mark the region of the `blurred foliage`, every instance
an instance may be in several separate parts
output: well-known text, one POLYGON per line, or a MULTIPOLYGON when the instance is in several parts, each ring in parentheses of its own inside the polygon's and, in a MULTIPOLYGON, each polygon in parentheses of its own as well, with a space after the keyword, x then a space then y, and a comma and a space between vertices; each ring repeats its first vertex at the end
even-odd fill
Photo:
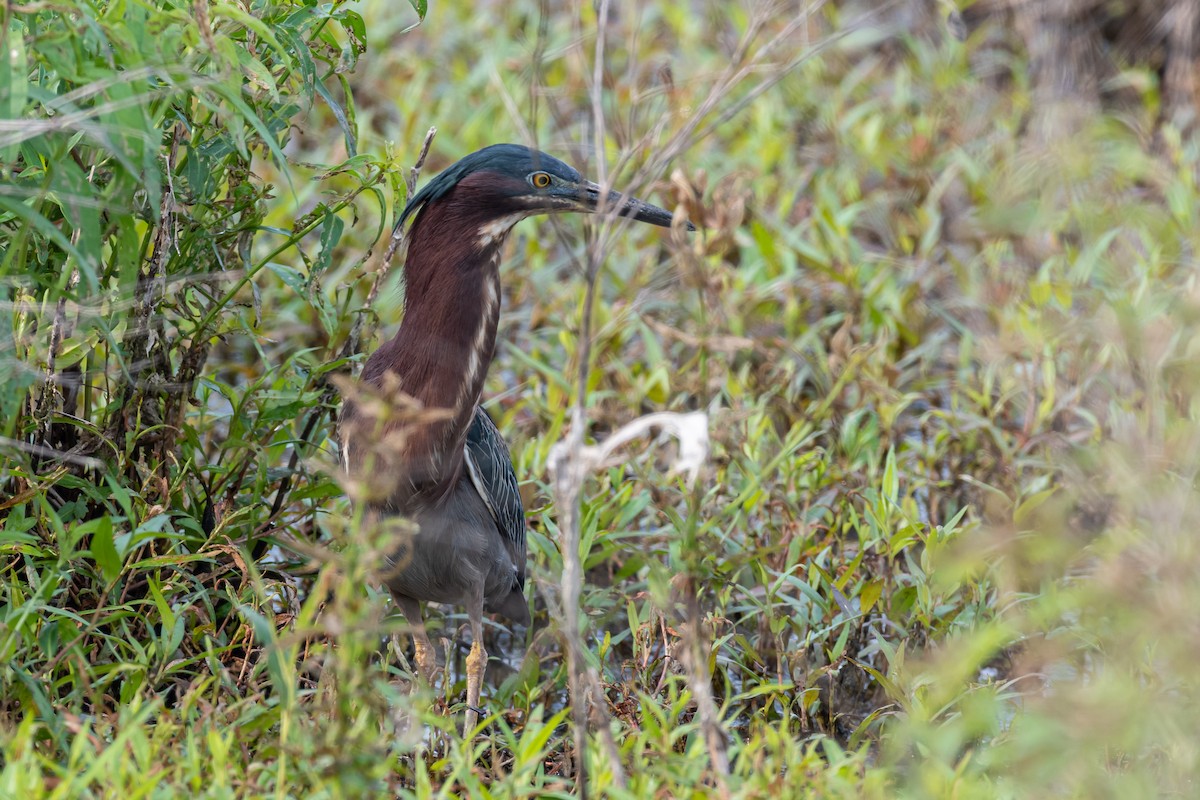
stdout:
MULTIPOLYGON (((602 145, 619 184, 689 121, 706 131, 655 184, 628 187, 684 209, 703 231, 688 240, 632 228, 612 243, 596 312, 588 402, 595 437, 650 410, 706 410, 711 418, 712 462, 693 490, 668 474, 665 454, 633 451, 586 487, 582 548, 589 657, 603 679, 626 786, 598 745, 588 751, 593 791, 616 797, 872 797, 1189 796, 1197 778, 1196 623, 1199 292, 1194 271, 1200 218, 1197 139, 1161 124, 1154 76, 1129 67, 1137 97, 1115 113, 1091 112, 1049 138, 1026 130, 1037 108, 1018 50, 999 52, 986 25, 957 42, 933 15, 915 28, 832 3, 785 36, 710 110, 702 102, 752 29, 751 57, 794 19, 731 5, 612 4, 605 31, 602 145), (679 653, 692 606, 698 606, 730 771, 720 775, 703 736, 679 653), (1011 66, 1005 81, 979 75, 1000 57, 1011 66)), ((524 222, 506 250, 503 343, 487 389, 488 406, 508 436, 530 508, 531 598, 541 628, 520 638, 493 629, 489 736, 463 743, 453 713, 462 696, 460 617, 438 616, 450 658, 440 691, 406 696, 404 650, 380 642, 401 627, 373 580, 384 542, 360 529, 336 479, 326 376, 352 368, 356 319, 397 321, 398 275, 388 274, 373 309, 364 308, 411 162, 429 125, 439 129, 424 177, 486 143, 527 139, 598 174, 590 98, 599 11, 516 1, 426 10, 298 2, 70 3, 5 7, 0 85, 0 379, 0 570, 0 796, 561 796, 574 792, 562 652, 543 600, 562 568, 545 460, 566 426, 584 289, 571 255, 587 220, 524 222)))

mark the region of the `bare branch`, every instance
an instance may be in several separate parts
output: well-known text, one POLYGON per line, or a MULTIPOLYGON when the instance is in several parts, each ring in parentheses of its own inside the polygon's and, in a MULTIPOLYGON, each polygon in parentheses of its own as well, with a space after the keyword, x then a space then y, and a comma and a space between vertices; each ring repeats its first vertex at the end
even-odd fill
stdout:
MULTIPOLYGON (((369 291, 366 303, 367 309, 372 306, 377 296, 380 287, 384 279, 389 274, 394 256, 404 239, 404 232, 401 225, 396 225, 393 229, 388 246, 384 254, 382 264, 369 291)), ((431 127, 428 131, 423 142, 420 152, 406 179, 407 196, 406 201, 410 200, 415 193, 417 180, 426 160, 432 142, 437 132, 436 127, 431 127)), ((356 350, 358 341, 354 339, 347 344, 353 344, 356 350)), ((361 331, 361 326, 356 325, 357 329, 361 331)), ((398 209, 398 215, 403 209, 398 209)))
POLYGON ((99 459, 64 451, 3 436, 0 436, 0 447, 6 447, 30 453, 42 459, 66 462, 88 469, 101 470, 106 465, 99 459))
POLYGON ((645 435, 655 428, 659 428, 663 434, 675 437, 679 443, 679 450, 672 473, 686 473, 689 486, 693 485, 707 457, 709 442, 707 413, 701 412, 679 413, 671 412, 657 412, 640 417, 624 425, 598 445, 584 445, 572 450, 567 448, 568 440, 560 441, 551 447, 548 465, 556 473, 572 458, 580 462, 583 472, 588 473, 603 469, 610 465, 608 461, 616 451, 635 439, 645 435))

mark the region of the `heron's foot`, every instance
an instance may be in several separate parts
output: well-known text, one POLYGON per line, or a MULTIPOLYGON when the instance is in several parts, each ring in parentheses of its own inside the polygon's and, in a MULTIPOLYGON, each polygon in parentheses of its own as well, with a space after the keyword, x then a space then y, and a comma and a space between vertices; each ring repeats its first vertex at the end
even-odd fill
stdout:
POLYGON ((487 654, 481 642, 477 639, 473 644, 466 660, 467 690, 466 715, 464 725, 464 739, 470 736, 476 726, 480 715, 479 702, 482 682, 487 662, 487 654))

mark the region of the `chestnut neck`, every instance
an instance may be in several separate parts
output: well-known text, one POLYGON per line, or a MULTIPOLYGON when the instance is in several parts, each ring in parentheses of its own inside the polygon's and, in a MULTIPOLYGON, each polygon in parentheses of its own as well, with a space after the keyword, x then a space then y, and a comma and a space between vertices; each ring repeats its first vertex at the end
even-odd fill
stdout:
MULTIPOLYGON (((379 386, 390 372, 400 390, 416 399, 427 409, 443 409, 450 416, 407 433, 403 456, 407 480, 400 482, 413 497, 442 496, 453 486, 462 469, 463 444, 494 354, 501 299, 498 268, 501 244, 517 219, 500 216, 469 191, 455 190, 421 208, 410 230, 408 254, 404 269, 406 290, 404 318, 396 335, 368 358, 362 377, 365 382, 379 386)), ((392 498, 395 505, 404 506, 403 498, 392 498)))

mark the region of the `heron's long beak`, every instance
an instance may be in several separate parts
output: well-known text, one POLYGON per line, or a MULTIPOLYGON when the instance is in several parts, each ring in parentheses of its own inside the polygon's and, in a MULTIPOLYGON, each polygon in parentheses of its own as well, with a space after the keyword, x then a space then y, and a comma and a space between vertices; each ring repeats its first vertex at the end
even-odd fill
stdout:
MULTIPOLYGON (((612 213, 662 227, 671 227, 673 217, 671 212, 633 197, 623 195, 611 190, 602 206, 600 201, 602 194, 602 187, 592 181, 584 181, 580 186, 579 203, 589 212, 612 213)), ((685 221, 685 228, 690 231, 695 231, 695 226, 689 221, 685 221)))

